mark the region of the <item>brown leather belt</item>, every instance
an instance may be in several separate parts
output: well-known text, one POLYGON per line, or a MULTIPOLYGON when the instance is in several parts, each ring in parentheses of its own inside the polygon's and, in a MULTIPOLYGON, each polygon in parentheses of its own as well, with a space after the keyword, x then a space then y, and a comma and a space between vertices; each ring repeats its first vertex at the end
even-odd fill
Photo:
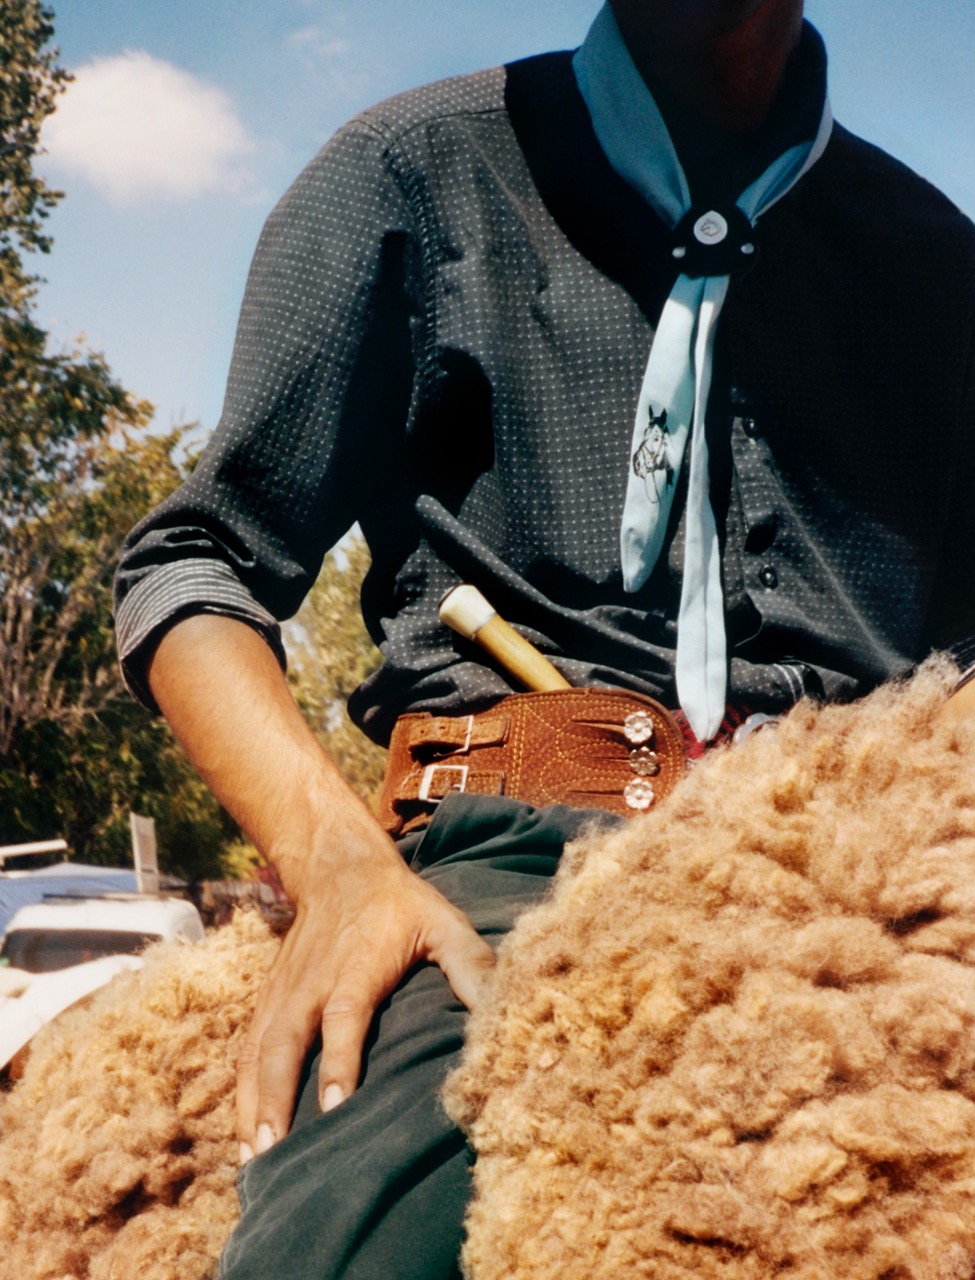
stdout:
POLYGON ((583 688, 511 695, 478 714, 446 717, 417 712, 400 717, 393 731, 379 814, 381 823, 395 836, 427 822, 435 806, 450 792, 503 795, 538 805, 557 803, 604 809, 627 817, 648 810, 672 790, 686 770, 685 739, 675 717, 655 700, 639 694, 617 690, 583 688))

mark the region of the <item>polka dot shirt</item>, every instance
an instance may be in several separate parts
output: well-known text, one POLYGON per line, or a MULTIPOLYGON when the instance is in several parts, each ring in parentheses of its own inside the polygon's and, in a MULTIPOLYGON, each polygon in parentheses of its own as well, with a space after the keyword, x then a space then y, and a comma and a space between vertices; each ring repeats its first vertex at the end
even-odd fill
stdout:
MULTIPOLYGON (((673 670, 683 542, 680 493, 657 570, 636 595, 621 586, 619 533, 635 408, 656 319, 675 276, 667 229, 610 168, 595 140, 565 54, 553 54, 412 91, 355 118, 320 152, 269 218, 247 285, 222 421, 194 475, 129 535, 116 584, 119 645, 130 687, 151 706, 144 664, 164 629, 191 612, 219 612, 255 625, 283 658, 277 622, 295 612, 331 546, 357 521, 373 551, 362 609, 386 662, 352 699, 353 716, 379 741, 405 710, 470 711, 512 691, 511 679, 437 621, 437 601, 457 581, 471 581, 575 683, 626 686, 676 704, 673 670)), ((852 698, 944 647, 967 669, 975 662, 975 423, 972 369, 975 230, 946 199, 888 156, 838 128, 821 162, 763 220, 755 265, 734 277, 720 327, 709 422, 713 498, 722 538, 732 703, 755 710, 780 711, 802 694, 852 698)))

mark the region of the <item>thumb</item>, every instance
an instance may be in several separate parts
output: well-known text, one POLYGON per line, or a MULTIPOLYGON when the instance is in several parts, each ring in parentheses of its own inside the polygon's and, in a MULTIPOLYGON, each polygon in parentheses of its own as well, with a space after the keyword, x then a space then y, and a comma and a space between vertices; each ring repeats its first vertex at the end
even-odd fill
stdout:
POLYGON ((490 946, 474 929, 466 917, 456 918, 443 928, 441 935, 430 949, 429 958, 441 968, 457 998, 470 1010, 476 1008, 487 992, 496 962, 495 954, 490 946))

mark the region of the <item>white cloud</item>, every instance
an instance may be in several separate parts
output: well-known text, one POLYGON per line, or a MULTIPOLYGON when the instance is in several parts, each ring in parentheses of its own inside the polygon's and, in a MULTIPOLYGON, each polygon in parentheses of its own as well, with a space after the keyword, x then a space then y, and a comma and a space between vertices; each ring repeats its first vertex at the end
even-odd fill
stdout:
POLYGON ((148 200, 184 201, 216 191, 241 193, 254 185, 244 160, 255 148, 234 111, 229 97, 221 90, 144 51, 130 51, 121 55, 97 59, 75 71, 75 78, 44 126, 43 142, 54 165, 62 171, 81 175, 116 203, 130 204, 148 200))
POLYGON ((287 40, 291 47, 324 60, 340 58, 352 52, 352 44, 348 39, 332 35, 328 30, 318 25, 310 25, 291 33, 287 40))
POLYGON ((287 48, 300 62, 304 75, 314 75, 326 87, 330 102, 335 105, 346 103, 360 105, 370 86, 383 71, 377 64, 375 50, 372 50, 368 67, 363 60, 363 47, 349 35, 352 24, 349 13, 340 11, 330 13, 327 23, 316 21, 290 32, 286 39, 287 48))

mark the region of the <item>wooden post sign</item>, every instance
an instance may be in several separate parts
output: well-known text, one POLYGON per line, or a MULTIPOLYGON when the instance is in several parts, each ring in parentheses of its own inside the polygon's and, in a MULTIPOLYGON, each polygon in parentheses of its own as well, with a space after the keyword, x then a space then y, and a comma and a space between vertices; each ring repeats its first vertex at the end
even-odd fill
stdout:
POLYGON ((157 856, 157 845, 154 819, 130 812, 130 821, 133 857, 137 883, 137 888, 140 893, 159 894, 160 885, 157 856))

